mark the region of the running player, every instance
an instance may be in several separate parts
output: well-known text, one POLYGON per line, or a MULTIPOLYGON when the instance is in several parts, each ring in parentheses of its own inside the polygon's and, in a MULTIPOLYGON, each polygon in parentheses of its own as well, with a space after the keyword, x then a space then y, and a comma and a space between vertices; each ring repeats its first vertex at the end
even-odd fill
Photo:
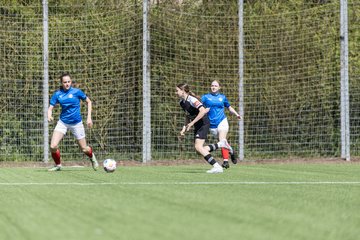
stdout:
MULTIPOLYGON (((223 141, 223 140, 227 141, 227 134, 229 130, 229 126, 227 118, 224 109, 228 108, 230 112, 236 116, 238 120, 241 120, 241 117, 234 108, 232 108, 228 100, 224 94, 220 93, 220 85, 218 81, 213 81, 211 84, 211 92, 206 94, 201 97, 201 100, 206 108, 210 108, 208 114, 210 122, 210 133, 219 139, 219 141, 223 141)), ((229 153, 233 164, 237 164, 237 159, 234 152, 229 152, 227 148, 222 148, 223 163, 222 166, 224 168, 229 168, 229 164, 228 161, 229 157, 229 153)))
POLYGON ((82 90, 72 87, 72 80, 69 73, 65 73, 60 76, 61 87, 51 96, 50 105, 48 109, 48 120, 49 122, 53 121, 52 112, 54 108, 58 103, 61 107, 61 112, 59 121, 58 121, 53 133, 50 145, 50 149, 52 157, 56 165, 48 170, 51 171, 60 171, 62 167, 60 153, 58 146, 68 130, 70 130, 76 139, 80 148, 90 159, 93 169, 97 171, 98 163, 91 147, 86 144, 85 131, 80 111, 80 100, 87 102, 87 125, 90 129, 93 124, 91 116, 92 107, 92 103, 91 101, 82 90))
POLYGON ((205 108, 199 99, 194 93, 190 91, 188 84, 179 84, 176 88, 176 93, 180 99, 180 105, 186 113, 186 117, 185 124, 181 130, 180 135, 184 136, 186 132, 190 130, 194 125, 194 135, 195 141, 194 145, 197 152, 202 155, 207 162, 213 166, 207 173, 223 173, 223 168, 219 164, 212 156, 210 152, 220 147, 223 148, 231 148, 226 141, 221 141, 216 144, 212 144, 208 146, 204 146, 205 140, 206 140, 210 125, 210 122, 207 115, 208 109, 205 108))

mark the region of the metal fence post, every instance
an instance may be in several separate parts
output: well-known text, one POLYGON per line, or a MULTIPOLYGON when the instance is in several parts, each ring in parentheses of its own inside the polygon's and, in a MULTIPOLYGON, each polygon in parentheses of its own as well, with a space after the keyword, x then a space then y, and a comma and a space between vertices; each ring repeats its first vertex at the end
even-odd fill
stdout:
POLYGON ((143 141, 142 145, 143 149, 142 154, 142 162, 146 162, 151 161, 151 103, 151 95, 150 74, 150 57, 149 48, 150 36, 148 26, 148 18, 149 4, 148 0, 143 0, 143 141))
POLYGON ((44 150, 43 157, 43 161, 47 163, 49 160, 49 126, 47 117, 47 113, 49 101, 49 95, 48 97, 49 87, 49 72, 48 65, 49 67, 48 59, 49 55, 48 48, 48 2, 47 0, 43 0, 43 152, 44 150))
POLYGON ((349 118, 349 88, 348 65, 348 19, 347 0, 341 0, 340 11, 340 35, 341 53, 340 57, 341 65, 341 158, 350 161, 350 128, 349 123, 350 125, 349 118))
POLYGON ((243 0, 239 0, 238 4, 239 10, 239 19, 238 23, 239 33, 239 47, 238 45, 239 51, 239 113, 242 118, 239 122, 239 158, 241 161, 244 160, 244 106, 243 99, 244 101, 243 90, 243 86, 244 64, 244 50, 243 52, 244 44, 243 22, 243 12, 244 4, 243 0))

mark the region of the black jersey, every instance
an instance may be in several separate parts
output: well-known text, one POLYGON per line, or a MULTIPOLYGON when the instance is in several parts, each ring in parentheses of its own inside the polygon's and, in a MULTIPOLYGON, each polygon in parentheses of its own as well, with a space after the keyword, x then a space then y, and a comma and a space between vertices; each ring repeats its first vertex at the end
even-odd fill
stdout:
MULTIPOLYGON (((200 107, 204 107, 202 103, 196 97, 189 95, 188 96, 186 99, 187 100, 182 100, 180 101, 180 105, 186 113, 188 117, 191 121, 195 119, 199 113, 199 109, 200 107)), ((206 113, 205 116, 197 122, 196 121, 195 126, 200 126, 206 124, 210 124, 209 118, 208 117, 206 113)))

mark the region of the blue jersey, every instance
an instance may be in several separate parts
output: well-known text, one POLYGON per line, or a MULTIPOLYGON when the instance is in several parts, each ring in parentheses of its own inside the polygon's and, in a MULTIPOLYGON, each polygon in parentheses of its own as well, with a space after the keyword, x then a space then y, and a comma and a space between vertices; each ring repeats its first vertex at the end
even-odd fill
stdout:
POLYGON ((209 113, 208 111, 208 116, 210 120, 210 128, 217 128, 221 121, 226 118, 224 107, 229 108, 230 104, 225 95, 220 93, 215 94, 211 93, 209 93, 202 96, 201 100, 203 104, 206 108, 210 108, 209 113))
POLYGON ((80 100, 86 100, 87 97, 85 93, 81 90, 80 89, 71 87, 69 90, 65 91, 62 89, 55 92, 52 96, 50 101, 50 105, 55 106, 56 104, 60 104, 61 108, 60 120, 65 123, 68 124, 76 124, 82 121, 82 119, 80 111, 80 100))

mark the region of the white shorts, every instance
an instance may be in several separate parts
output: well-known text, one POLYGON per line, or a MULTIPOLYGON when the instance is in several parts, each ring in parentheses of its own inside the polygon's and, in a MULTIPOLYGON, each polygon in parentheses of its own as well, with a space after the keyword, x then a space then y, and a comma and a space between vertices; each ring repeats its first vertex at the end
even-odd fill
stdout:
POLYGON ((227 118, 226 118, 224 119, 223 119, 220 123, 217 128, 210 128, 210 132, 213 136, 218 137, 219 130, 220 131, 228 132, 229 130, 229 126, 227 118))
POLYGON ((65 135, 67 132, 67 130, 70 130, 77 140, 81 140, 81 139, 85 138, 85 131, 84 126, 82 122, 80 122, 76 124, 67 124, 59 120, 54 130, 62 133, 65 135))

